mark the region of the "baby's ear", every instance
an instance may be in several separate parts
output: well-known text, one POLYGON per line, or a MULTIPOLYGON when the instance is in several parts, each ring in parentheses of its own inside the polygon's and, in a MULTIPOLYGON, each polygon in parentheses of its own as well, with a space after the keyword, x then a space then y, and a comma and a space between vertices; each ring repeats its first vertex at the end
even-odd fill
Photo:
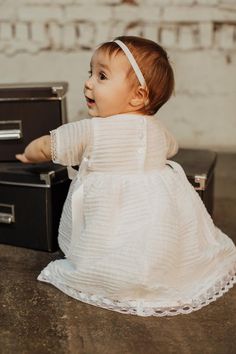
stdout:
POLYGON ((137 108, 139 106, 143 107, 143 106, 147 105, 148 99, 148 94, 147 89, 141 86, 139 86, 135 91, 133 96, 130 101, 130 103, 132 106, 137 108))

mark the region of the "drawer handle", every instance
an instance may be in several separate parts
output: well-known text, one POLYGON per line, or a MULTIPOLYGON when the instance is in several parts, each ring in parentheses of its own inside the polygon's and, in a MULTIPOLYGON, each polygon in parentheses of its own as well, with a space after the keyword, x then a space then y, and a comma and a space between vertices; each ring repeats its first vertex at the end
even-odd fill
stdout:
POLYGON ((0 140, 18 140, 22 138, 23 137, 22 126, 22 121, 18 120, 13 120, 15 121, 0 121, 0 140))
POLYGON ((15 210, 14 205, 8 204, 0 204, 0 223, 9 224, 14 223, 15 221, 15 210))

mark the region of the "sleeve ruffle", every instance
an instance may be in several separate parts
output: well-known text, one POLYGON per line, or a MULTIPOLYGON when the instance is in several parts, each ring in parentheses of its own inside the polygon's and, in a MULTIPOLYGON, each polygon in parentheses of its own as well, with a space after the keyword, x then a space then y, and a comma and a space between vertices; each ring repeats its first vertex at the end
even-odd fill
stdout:
POLYGON ((91 128, 91 119, 83 119, 85 120, 78 121, 65 124, 54 130, 50 131, 51 143, 51 157, 53 162, 56 163, 67 166, 74 166, 80 164, 83 153, 86 147, 90 144, 91 128))

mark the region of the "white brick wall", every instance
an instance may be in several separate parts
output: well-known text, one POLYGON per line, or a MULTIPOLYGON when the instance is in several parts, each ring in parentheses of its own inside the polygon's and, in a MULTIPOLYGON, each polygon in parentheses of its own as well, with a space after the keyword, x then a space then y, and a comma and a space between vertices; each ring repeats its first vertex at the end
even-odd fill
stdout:
MULTIPOLYGON (((84 48, 91 48, 98 43, 111 38, 116 35, 123 34, 143 35, 154 40, 163 40, 163 44, 170 48, 183 50, 196 49, 235 49, 236 43, 235 37, 236 25, 236 0, 136 0, 136 5, 129 5, 130 1, 112 0, 20 0, 16 1, 6 0, 0 3, 0 40, 8 41, 7 48, 12 47, 12 55, 15 47, 14 40, 24 36, 24 40, 21 44, 21 51, 30 51, 30 41, 36 48, 38 42, 38 51, 45 50, 64 50, 81 51, 80 42, 84 48), (84 38, 77 38, 77 32, 80 27, 84 38), (14 24, 15 31, 11 30, 14 24), (52 39, 55 35, 55 44, 52 39)), ((1 45, 3 54, 6 46, 1 45)))
POLYGON ((99 6, 93 5, 95 6, 89 5, 67 5, 69 6, 65 6, 64 13, 64 18, 62 18, 66 21, 94 21, 97 23, 101 21, 106 21, 111 18, 112 12, 112 8, 108 6, 103 5, 99 6))
MULTIPOLYGON (((58 6, 39 6, 27 5, 29 6, 24 5, 24 6, 18 8, 17 11, 16 20, 19 21, 28 21, 32 23, 34 23, 34 21, 40 21, 44 23, 48 21, 55 21, 62 22, 64 19, 64 13, 63 8, 62 8, 58 6)), ((0 11, 1 13, 1 8, 0 11)))
POLYGON ((236 0, 79 0, 6 0, 0 2, 0 72, 1 82, 64 80, 69 81, 70 87, 68 98, 69 120, 86 117, 86 108, 83 99, 83 82, 87 75, 90 55, 97 44, 120 35, 137 35, 146 37, 159 42, 167 49, 175 70, 176 78, 176 96, 160 111, 160 115, 176 134, 182 146, 207 147, 236 151, 235 131, 236 127, 235 101, 236 89, 236 0), (214 128, 214 133, 209 133, 210 127, 214 128))

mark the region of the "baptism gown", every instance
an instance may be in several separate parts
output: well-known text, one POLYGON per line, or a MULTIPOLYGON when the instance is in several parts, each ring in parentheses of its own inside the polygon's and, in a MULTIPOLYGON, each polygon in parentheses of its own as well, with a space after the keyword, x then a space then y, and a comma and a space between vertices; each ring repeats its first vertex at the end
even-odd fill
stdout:
POLYGON ((178 149, 176 141, 157 117, 131 114, 121 114, 104 118, 94 118, 66 124, 51 132, 53 162, 68 166, 80 165, 79 172, 75 172, 63 210, 60 224, 58 241, 65 258, 51 262, 42 271, 37 279, 50 283, 68 295, 83 302, 118 312, 143 316, 170 316, 189 313, 200 309, 221 296, 232 287, 236 280, 236 247, 232 240, 215 226, 199 196, 187 179, 182 167, 177 163, 168 159, 176 153, 178 149))

